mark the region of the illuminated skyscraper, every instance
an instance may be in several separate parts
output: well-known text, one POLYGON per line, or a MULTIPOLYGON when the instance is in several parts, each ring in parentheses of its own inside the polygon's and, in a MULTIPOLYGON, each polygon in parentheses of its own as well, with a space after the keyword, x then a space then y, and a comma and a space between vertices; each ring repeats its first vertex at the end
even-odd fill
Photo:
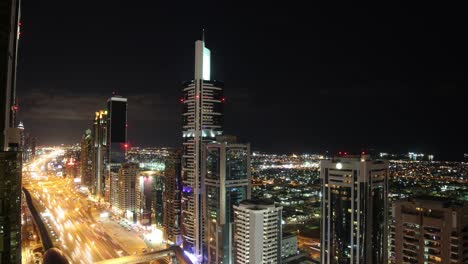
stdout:
POLYGON ((236 264, 258 264, 262 263, 277 264, 281 263, 281 249, 282 227, 281 221, 282 219, 282 207, 275 205, 273 201, 264 199, 258 199, 256 200, 244 200, 238 205, 233 205, 234 211, 235 230, 234 233, 234 259, 236 264))
POLYGON ((183 92, 184 96, 181 100, 183 104, 183 145, 182 168, 183 191, 182 200, 182 224, 183 244, 184 250, 193 255, 202 262, 204 233, 203 217, 201 168, 202 160, 202 144, 208 142, 214 141, 215 137, 222 134, 222 126, 223 112, 222 108, 223 98, 223 83, 215 81, 210 81, 210 50, 206 48, 204 40, 199 40, 195 42, 195 75, 193 81, 185 84, 183 88, 183 92))
POLYGON ((157 171, 142 171, 141 164, 140 162, 140 169, 136 187, 137 219, 141 225, 149 226, 153 224, 162 225, 162 221, 159 222, 156 220, 157 216, 163 216, 163 211, 162 207, 163 201, 158 200, 158 195, 162 187, 162 179, 161 172, 157 171), (161 205, 160 208, 157 206, 161 205))
POLYGON ((21 263, 21 172, 22 165, 21 162, 21 153, 16 151, 0 151, 0 263, 21 263))
POLYGON ((208 263, 221 263, 226 264, 233 263, 234 259, 233 252, 233 245, 234 205, 238 205, 243 200, 250 199, 251 195, 250 152, 250 145, 237 143, 235 137, 218 136, 216 143, 209 143, 205 145, 203 156, 204 163, 202 169, 202 174, 204 177, 204 201, 203 199, 206 230, 205 229, 207 254, 206 258, 208 263))
POLYGON ((80 160, 80 167, 81 185, 88 187, 91 191, 93 180, 92 182, 93 174, 92 166, 93 158, 93 140, 91 134, 91 130, 87 129, 82 137, 80 144, 81 145, 80 160))
POLYGON ((177 245, 182 244, 181 229, 180 225, 181 207, 182 183, 181 178, 181 150, 173 150, 170 151, 165 163, 164 180, 164 218, 163 222, 165 239, 177 245))
POLYGON ((17 60, 20 21, 20 0, 6 0, 1 2, 0 7, 0 108, 0 127, 1 131, 0 144, 0 150, 8 150, 8 148, 10 133, 16 133, 12 130, 16 130, 15 117, 15 113, 17 109, 16 102, 16 82, 17 60))
POLYGON ((387 222, 388 214, 388 161, 372 160, 366 155, 352 157, 341 157, 330 160, 323 160, 320 165, 321 169, 320 175, 322 187, 321 254, 321 263, 325 264, 338 263, 386 263, 388 254, 387 250, 388 230, 387 222))
POLYGON ((139 166, 135 163, 123 163, 120 167, 117 180, 112 182, 112 192, 118 192, 116 206, 120 211, 124 213, 127 218, 134 222, 137 220, 136 215, 137 206, 136 205, 136 187, 137 179, 139 171, 139 166))
POLYGON ((19 32, 20 0, 2 0, 0 3, 0 108, 0 263, 21 263, 21 185, 22 159, 20 149, 20 132, 15 123, 15 113, 17 109, 15 96, 16 76, 16 67, 19 32))
POLYGON ((106 198, 112 206, 116 206, 118 202, 118 190, 111 188, 118 179, 118 174, 121 164, 125 162, 125 153, 128 146, 127 141, 127 99, 120 96, 114 96, 108 99, 107 116, 107 156, 106 163, 107 171, 106 180, 107 186, 105 186, 106 198))
POLYGON ((455 201, 447 198, 437 197, 417 197, 409 199, 399 200, 394 203, 392 208, 393 220, 393 224, 390 231, 390 263, 439 263, 443 264, 468 263, 468 202, 455 201))
POLYGON ((103 197, 105 193, 104 190, 106 173, 107 147, 107 110, 96 111, 96 113, 91 136, 93 141, 92 158, 93 158, 92 165, 92 175, 91 193, 99 197, 103 197))

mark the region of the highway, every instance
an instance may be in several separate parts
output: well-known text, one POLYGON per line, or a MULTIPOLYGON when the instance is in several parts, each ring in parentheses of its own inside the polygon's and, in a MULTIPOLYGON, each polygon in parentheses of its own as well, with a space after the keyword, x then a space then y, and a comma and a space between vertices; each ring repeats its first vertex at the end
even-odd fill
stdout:
MULTIPOLYGON (((102 220, 97 217, 100 213, 99 209, 95 208, 93 202, 89 201, 85 195, 79 193, 72 179, 70 179, 54 176, 45 176, 41 168, 47 162, 60 153, 58 150, 47 155, 40 157, 30 164, 26 164, 23 177, 27 178, 24 182, 24 187, 29 191, 34 205, 40 213, 46 227, 51 236, 53 245, 62 250, 71 263, 92 263, 124 256, 131 254, 135 254, 137 252, 127 252, 116 240, 111 238, 104 222, 110 220, 102 220)), ((125 230, 127 236, 132 238, 136 245, 125 245, 134 250, 134 248, 145 248, 144 242, 139 238, 138 234, 125 230)), ((120 228, 120 226, 113 224, 120 228)))

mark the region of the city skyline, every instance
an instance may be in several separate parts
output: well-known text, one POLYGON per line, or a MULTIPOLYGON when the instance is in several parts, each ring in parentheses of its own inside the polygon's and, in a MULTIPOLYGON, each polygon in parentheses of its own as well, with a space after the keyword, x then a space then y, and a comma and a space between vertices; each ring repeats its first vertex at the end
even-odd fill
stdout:
POLYGON ((180 146, 180 83, 189 79, 193 70, 192 61, 193 40, 200 38, 202 28, 206 28, 207 43, 213 50, 214 76, 226 82, 226 130, 243 137, 243 141, 252 142, 252 149, 270 152, 315 152, 328 150, 372 148, 398 152, 414 151, 434 153, 437 159, 461 160, 466 140, 461 129, 455 129, 463 118, 463 67, 456 53, 461 50, 460 20, 449 6, 425 6, 419 9, 381 6, 350 7, 350 11, 322 6, 303 12, 300 7, 287 7, 252 5, 241 21, 237 20, 238 9, 230 6, 183 6, 179 8, 149 4, 143 13, 127 11, 126 6, 99 4, 92 11, 78 5, 72 10, 60 3, 45 4, 30 3, 23 8, 22 35, 18 82, 19 119, 36 135, 41 144, 74 143, 80 140, 80 131, 89 126, 89 116, 95 111, 94 106, 115 91, 129 99, 129 141, 132 146, 180 146), (190 14, 193 10, 215 14, 194 24, 190 14), (360 126, 349 121, 348 116, 361 116, 369 126, 360 126), (84 21, 74 18, 85 11, 90 18, 84 21), (349 127, 354 133, 339 134, 341 127, 349 127), (168 16, 164 10, 177 11, 176 19, 168 16), (433 17, 431 11, 437 11, 438 16, 433 17), (78 103, 81 108, 69 108, 78 103), (55 128, 50 134, 45 128, 55 128), (159 15, 150 17, 150 11, 159 15))
POLYGON ((464 71, 459 55, 463 46, 458 31, 462 24, 450 6, 351 5, 341 4, 311 6, 263 4, 154 3, 132 5, 117 2, 89 5, 55 2, 28 6, 25 12, 19 0, 6 0, 0 7, 1 102, 3 102, 0 165, 0 263, 95 263, 290 264, 379 263, 408 262, 466 263, 468 245, 468 153, 465 148, 466 136, 459 127, 465 118, 464 71), (186 52, 187 42, 194 43, 190 53, 186 52))

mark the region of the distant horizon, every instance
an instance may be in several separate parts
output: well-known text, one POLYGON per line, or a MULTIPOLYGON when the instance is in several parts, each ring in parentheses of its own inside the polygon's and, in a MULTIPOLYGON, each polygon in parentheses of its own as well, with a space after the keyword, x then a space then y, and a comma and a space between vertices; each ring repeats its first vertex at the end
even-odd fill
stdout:
MULTIPOLYGON (((464 154, 468 154, 467 152, 461 153, 459 160, 455 158, 451 159, 439 159, 440 155, 438 153, 425 151, 415 150, 414 149, 405 151, 389 151, 384 149, 374 148, 365 150, 366 149, 347 149, 343 148, 335 151, 322 150, 316 151, 268 151, 256 148, 251 148, 252 153, 255 152, 259 152, 270 155, 276 154, 277 155, 302 155, 306 154, 317 155, 327 155, 327 151, 329 157, 334 157, 338 156, 340 151, 349 153, 348 156, 355 155, 359 155, 363 150, 368 154, 367 150, 368 151, 375 151, 378 153, 386 153, 394 155, 405 155, 411 152, 420 154, 421 153, 425 155, 425 159, 429 155, 433 155, 434 157, 433 161, 460 162, 464 162, 464 154)), ((167 146, 145 145, 132 145, 128 148, 161 148, 175 149, 182 148, 182 146, 167 146)), ((37 147, 47 147, 63 145, 64 146, 75 146, 81 144, 78 142, 70 144, 61 143, 59 144, 38 144, 37 147)), ((243 143, 249 143, 248 141, 243 143)))

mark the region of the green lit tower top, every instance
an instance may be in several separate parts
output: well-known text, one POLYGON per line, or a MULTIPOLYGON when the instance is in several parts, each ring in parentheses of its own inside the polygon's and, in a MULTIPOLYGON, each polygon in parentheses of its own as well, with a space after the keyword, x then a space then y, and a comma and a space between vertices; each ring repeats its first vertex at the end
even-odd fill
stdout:
POLYGON ((204 234, 203 227, 201 167, 202 158, 202 144, 214 141, 215 137, 223 133, 223 83, 218 81, 211 80, 210 72, 211 68, 210 59, 211 51, 205 47, 205 43, 204 38, 195 42, 195 69, 194 80, 183 85, 183 97, 181 101, 183 105, 182 124, 183 149, 182 162, 182 180, 183 184, 182 203, 182 230, 183 246, 185 251, 195 257, 201 262, 203 259, 203 249, 204 234))

